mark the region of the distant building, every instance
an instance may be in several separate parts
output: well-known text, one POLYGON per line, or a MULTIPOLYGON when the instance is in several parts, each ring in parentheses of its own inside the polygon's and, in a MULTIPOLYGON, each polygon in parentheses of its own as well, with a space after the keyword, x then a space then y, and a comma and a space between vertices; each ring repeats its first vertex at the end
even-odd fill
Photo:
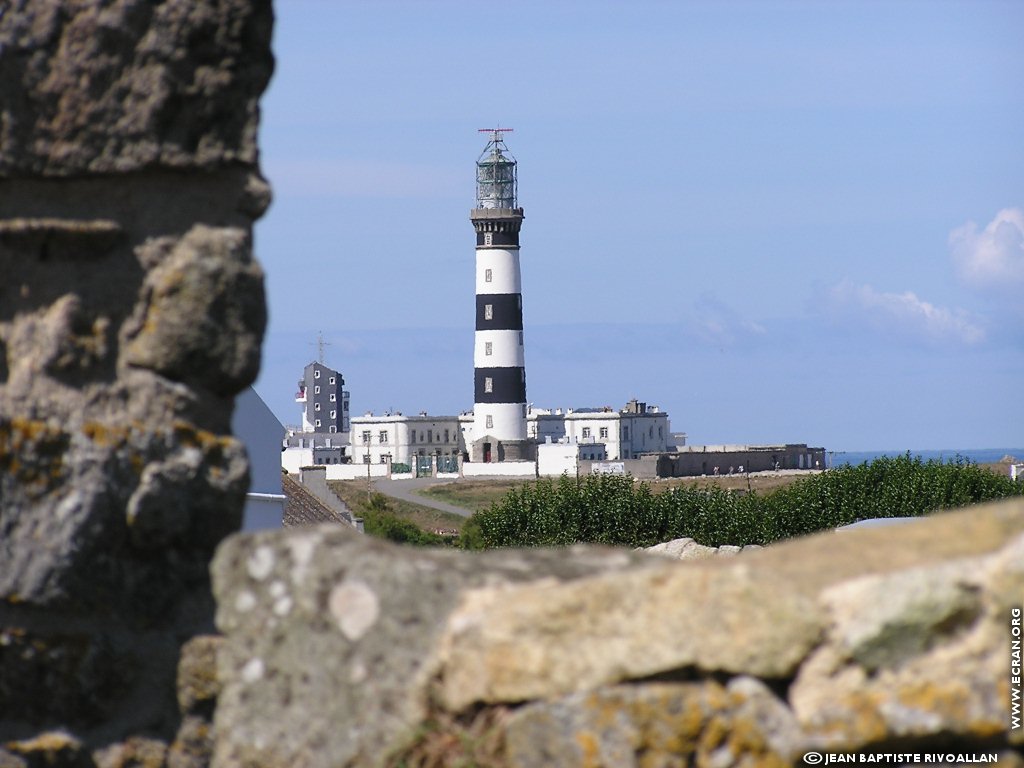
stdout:
POLYGON ((351 434, 350 453, 353 463, 386 463, 411 465, 416 456, 444 456, 456 460, 465 450, 458 417, 450 416, 430 416, 423 412, 416 416, 406 416, 400 413, 376 415, 371 413, 351 419, 351 434))
POLYGON ((601 444, 605 449, 603 460, 622 460, 633 459, 645 454, 655 454, 675 449, 679 439, 685 444, 685 434, 671 433, 668 414, 657 407, 633 399, 618 411, 608 407, 559 410, 529 409, 527 416, 527 429, 529 437, 540 444, 549 439, 553 442, 564 440, 582 445, 601 444))
POLYGON ((826 468, 826 450, 821 447, 809 447, 804 444, 754 445, 705 445, 678 447, 673 451, 658 457, 657 472, 658 477, 668 477, 702 475, 723 475, 765 471, 792 470, 820 470, 826 468))
POLYGON ((344 388, 344 379, 339 372, 319 362, 312 362, 304 368, 303 377, 299 380, 295 400, 302 408, 302 422, 300 427, 289 428, 284 443, 285 451, 281 458, 281 465, 291 473, 304 466, 338 464, 348 462, 350 394, 344 388))
POLYGON ((340 373, 319 362, 312 362, 305 367, 302 379, 299 380, 295 401, 303 405, 302 433, 345 434, 349 432, 349 393, 343 389, 344 380, 340 373))

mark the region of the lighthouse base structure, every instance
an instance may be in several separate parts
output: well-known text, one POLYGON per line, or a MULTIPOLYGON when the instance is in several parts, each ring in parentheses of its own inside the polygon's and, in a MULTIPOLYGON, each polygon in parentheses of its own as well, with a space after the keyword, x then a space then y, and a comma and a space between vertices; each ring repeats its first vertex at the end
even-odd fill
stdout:
POLYGON ((503 440, 487 434, 471 442, 469 449, 470 461, 476 463, 510 462, 521 461, 536 461, 536 444, 529 440, 503 440))

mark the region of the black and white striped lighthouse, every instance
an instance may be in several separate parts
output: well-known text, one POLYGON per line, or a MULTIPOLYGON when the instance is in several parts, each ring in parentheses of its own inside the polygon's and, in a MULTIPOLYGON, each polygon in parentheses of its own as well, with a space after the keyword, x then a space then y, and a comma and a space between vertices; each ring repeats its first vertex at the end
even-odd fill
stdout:
POLYGON ((517 165, 504 143, 503 134, 512 129, 480 129, 490 134, 490 140, 478 160, 476 180, 477 201, 470 217, 476 233, 476 313, 474 363, 474 425, 470 452, 472 461, 506 461, 532 459, 526 432, 526 394, 521 277, 519 257, 519 236, 524 210, 517 206, 517 165))

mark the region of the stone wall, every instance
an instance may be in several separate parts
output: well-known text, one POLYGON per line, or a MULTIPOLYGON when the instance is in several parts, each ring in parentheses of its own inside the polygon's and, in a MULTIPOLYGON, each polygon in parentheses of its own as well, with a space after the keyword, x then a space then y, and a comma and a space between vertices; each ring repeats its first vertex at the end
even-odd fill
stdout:
POLYGON ((219 625, 226 635, 219 662, 224 689, 216 713, 215 766, 451 766, 772 766, 799 764, 806 751, 998 754, 1002 765, 1024 765, 1024 730, 1010 731, 1010 612, 1024 603, 1024 501, 1018 500, 944 514, 894 527, 825 534, 724 557, 678 563, 646 553, 592 548, 466 553, 402 549, 332 527, 230 538, 213 563, 219 625))
POLYGON ((270 0, 11 0, 0 8, 0 701, 0 764, 130 765, 135 754, 185 765, 208 703, 188 693, 180 704, 174 694, 180 648, 193 636, 213 629, 208 562, 219 540, 239 526, 249 467, 242 446, 228 434, 234 396, 257 374, 265 315, 262 272, 251 255, 251 224, 269 204, 269 188, 259 175, 256 139, 259 97, 272 73, 270 0))

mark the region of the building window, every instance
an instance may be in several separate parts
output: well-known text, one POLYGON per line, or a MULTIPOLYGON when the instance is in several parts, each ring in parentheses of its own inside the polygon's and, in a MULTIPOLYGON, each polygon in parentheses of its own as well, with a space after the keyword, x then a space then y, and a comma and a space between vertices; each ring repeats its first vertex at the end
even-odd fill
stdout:
POLYGON ((321 375, 321 373, 319 369, 314 370, 314 377, 315 379, 319 379, 321 375))
POLYGON ((343 411, 345 411, 349 410, 349 402, 347 401, 343 401, 343 411))
POLYGON ((337 431, 337 427, 332 425, 332 426, 329 427, 329 433, 336 433, 337 431))
POLYGON ((415 444, 417 442, 416 439, 416 431, 414 430, 410 430, 410 440, 411 444, 415 444))
POLYGON ((316 421, 315 419, 315 427, 319 427, 321 426, 321 422, 318 418, 316 421))
POLYGON ((484 320, 493 320, 493 304, 484 304, 484 320))
POLYGON ((493 381, 492 377, 485 377, 484 382, 484 389, 485 393, 493 393, 493 381))
POLYGON ((433 434, 432 430, 427 430, 427 442, 430 443, 433 441, 433 434))
POLYGON ((485 342, 485 356, 491 356, 493 351, 493 343, 488 341, 489 342, 485 342))
POLYGON ((380 462, 381 464, 385 464, 387 463, 388 455, 384 454, 380 456, 380 462))
POLYGON ((334 385, 335 383, 335 377, 331 376, 330 378, 329 376, 329 383, 330 385, 334 385))
POLYGON ((488 268, 485 271, 485 282, 492 282, 492 269, 488 268))
POLYGON ((652 424, 649 429, 649 435, 652 439, 654 435, 654 428, 652 424))
POLYGON ((485 419, 485 428, 489 429, 493 428, 493 419, 492 415, 487 415, 485 419))
POLYGON ((601 427, 599 433, 601 439, 607 439, 609 435, 609 431, 607 427, 601 427))
POLYGON ((658 434, 659 438, 662 438, 663 436, 663 428, 664 427, 660 426, 658 428, 658 434))
POLYGON ((315 385, 314 390, 314 394, 320 394, 320 387, 319 385, 315 385))
POLYGON ((370 464, 371 462, 371 458, 369 454, 370 453, 368 453, 363 456, 363 463, 366 464, 370 464))
POLYGON ((444 442, 447 443, 449 442, 449 430, 445 428, 444 433, 444 442))
POLYGON ((623 426, 622 431, 623 438, 622 436, 623 441, 629 440, 629 430, 628 426, 623 426))
POLYGON ((314 403, 314 410, 316 411, 320 411, 321 409, 321 405, 319 402, 315 402, 317 403, 314 403))
POLYGON ((362 443, 369 444, 371 440, 371 430, 363 430, 362 433, 362 443))
POLYGON ((330 413, 330 417, 331 419, 335 419, 337 418, 337 414, 336 410, 331 410, 330 413))
POLYGON ((379 443, 383 444, 388 442, 388 434, 387 430, 381 430, 379 433, 379 443))
POLYGON ((591 429, 588 427, 583 427, 582 430, 582 436, 585 440, 586 439, 591 437, 591 429))
POLYGON ((336 402, 336 394, 332 392, 329 396, 329 401, 332 402, 336 402))

